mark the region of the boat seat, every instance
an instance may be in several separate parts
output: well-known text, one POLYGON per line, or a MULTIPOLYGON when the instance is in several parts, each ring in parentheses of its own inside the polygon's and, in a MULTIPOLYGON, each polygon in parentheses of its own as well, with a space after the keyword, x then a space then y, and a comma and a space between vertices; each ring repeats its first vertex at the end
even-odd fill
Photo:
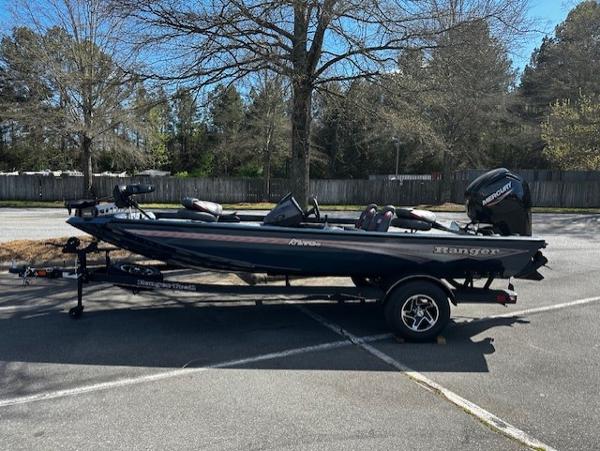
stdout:
MULTIPOLYGON (((223 214, 223 206, 214 202, 198 200, 197 198, 187 197, 182 198, 182 204, 185 208, 185 210, 180 210, 183 218, 186 214, 182 212, 196 212, 211 215, 216 220, 220 222, 240 222, 240 219, 236 213, 223 214)), ((203 220, 199 215, 198 220, 203 220)), ((186 219, 194 219, 192 216, 186 219)), ((205 220, 208 222, 215 222, 213 221, 205 220)))
POLYGON ((380 211, 374 216, 367 229, 368 231, 387 232, 394 216, 395 212, 395 207, 388 205, 383 207, 381 211, 380 211))
POLYGON ((361 214, 355 225, 356 229, 368 230, 369 227, 373 219, 377 213, 377 208, 378 208, 376 204, 369 204, 361 214))
POLYGON ((422 221, 433 224, 436 223, 436 217, 435 213, 427 210, 416 209, 412 208, 397 208, 396 211, 396 215, 398 218, 405 219, 422 221))
POLYGON ((216 217, 220 216, 223 212, 223 208, 220 204, 213 202, 207 201, 203 201, 196 198, 188 197, 184 197, 182 200, 182 204, 187 210, 203 212, 208 213, 216 217))
POLYGON ((180 219, 194 220, 198 221, 207 222, 216 222, 217 218, 213 215, 209 213, 199 211, 195 211, 188 209, 180 209, 175 213, 175 218, 180 219))
POLYGON ((398 218, 394 218, 391 225, 394 227, 416 231, 416 230, 421 231, 429 231, 432 227, 432 223, 426 221, 415 219, 411 219, 400 217, 398 218))
POLYGON ((432 226, 436 223, 436 214, 430 211, 411 208, 398 208, 396 211, 396 217, 392 222, 392 226, 405 229, 424 231, 431 230, 432 226))

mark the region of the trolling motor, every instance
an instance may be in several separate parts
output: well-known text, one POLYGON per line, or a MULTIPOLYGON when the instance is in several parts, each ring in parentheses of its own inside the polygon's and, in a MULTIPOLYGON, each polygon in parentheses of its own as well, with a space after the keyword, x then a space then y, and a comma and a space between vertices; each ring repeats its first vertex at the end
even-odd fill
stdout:
POLYGON ((137 203, 131 196, 138 194, 144 194, 153 192, 155 189, 153 185, 137 184, 131 184, 129 185, 115 185, 113 192, 113 199, 116 206, 120 208, 137 207, 137 203))
POLYGON ((132 184, 128 185, 115 185, 112 197, 105 197, 89 199, 68 200, 64 202, 70 216, 74 210, 76 216, 82 217, 87 216, 95 216, 113 213, 117 212, 121 208, 128 208, 133 207, 139 210, 147 217, 150 216, 140 208, 138 204, 132 196, 139 194, 146 194, 154 191, 154 185, 138 184, 132 184))
POLYGON ((144 194, 153 192, 155 190, 154 185, 136 184, 129 185, 116 185, 113 190, 113 196, 114 204, 119 208, 127 208, 132 207, 136 209, 148 219, 153 219, 147 212, 143 210, 132 196, 136 194, 144 194))

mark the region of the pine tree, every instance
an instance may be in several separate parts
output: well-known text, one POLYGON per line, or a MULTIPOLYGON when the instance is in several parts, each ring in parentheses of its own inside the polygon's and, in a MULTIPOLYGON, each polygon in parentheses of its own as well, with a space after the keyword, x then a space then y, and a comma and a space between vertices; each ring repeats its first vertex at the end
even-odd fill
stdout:
POLYGON ((557 26, 554 37, 545 38, 541 46, 533 54, 529 65, 525 68, 520 85, 520 94, 525 101, 525 116, 541 120, 556 100, 564 100, 577 101, 581 92, 591 96, 600 95, 600 84, 597 77, 600 72, 600 6, 597 1, 592 0, 582 2, 570 11, 565 21, 557 26))
POLYGON ((443 167, 446 172, 463 167, 482 167, 487 165, 489 156, 486 152, 494 138, 490 131, 498 128, 506 113, 506 98, 515 76, 505 47, 499 40, 493 37, 485 21, 475 21, 454 29, 441 38, 440 45, 433 53, 429 66, 435 97, 431 99, 431 109, 435 127, 443 138, 445 145, 443 167))
POLYGON ((210 100, 210 117, 211 133, 214 144, 212 149, 215 159, 215 170, 218 175, 232 175, 235 168, 239 167, 242 160, 240 153, 241 137, 245 116, 244 105, 240 95, 236 88, 232 85, 228 86, 220 85, 211 93, 210 100))

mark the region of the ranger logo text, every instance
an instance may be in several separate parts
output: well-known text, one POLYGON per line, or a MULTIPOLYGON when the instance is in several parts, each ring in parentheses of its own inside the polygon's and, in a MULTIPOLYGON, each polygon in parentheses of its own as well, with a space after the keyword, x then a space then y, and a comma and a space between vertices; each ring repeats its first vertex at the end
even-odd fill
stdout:
POLYGON ((469 247, 461 247, 439 246, 435 246, 433 252, 435 254, 462 255, 473 257, 486 257, 499 255, 501 249, 493 248, 469 247))

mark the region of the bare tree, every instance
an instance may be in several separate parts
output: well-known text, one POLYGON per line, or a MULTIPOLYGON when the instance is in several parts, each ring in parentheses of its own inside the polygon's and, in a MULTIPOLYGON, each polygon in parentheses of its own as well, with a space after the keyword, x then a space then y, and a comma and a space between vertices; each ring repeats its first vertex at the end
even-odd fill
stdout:
MULTIPOLYGON (((38 38, 27 54, 34 58, 56 95, 51 101, 56 103, 61 114, 64 133, 77 139, 81 152, 81 166, 84 176, 83 195, 92 195, 92 159, 94 146, 118 145, 121 152, 128 143, 127 135, 123 126, 134 117, 127 107, 136 91, 130 75, 121 67, 128 63, 132 54, 125 50, 122 40, 123 32, 123 20, 115 17, 102 0, 47 0, 42 2, 23 2, 18 5, 15 12, 19 23, 26 25, 36 33, 38 38)), ((39 121, 45 119, 30 113, 29 119, 39 121)))
POLYGON ((292 88, 292 128, 291 181, 293 190, 300 202, 305 203, 308 194, 311 106, 313 91, 325 83, 375 76, 391 71, 398 51, 407 48, 430 48, 436 45, 435 38, 465 21, 483 19, 493 24, 493 29, 512 33, 519 28, 525 0, 216 0, 197 1, 179 0, 118 0, 117 4, 126 17, 133 19, 139 43, 147 49, 146 58, 150 62, 147 76, 168 80, 194 81, 198 86, 241 79, 258 71, 268 70, 289 78, 292 88))

